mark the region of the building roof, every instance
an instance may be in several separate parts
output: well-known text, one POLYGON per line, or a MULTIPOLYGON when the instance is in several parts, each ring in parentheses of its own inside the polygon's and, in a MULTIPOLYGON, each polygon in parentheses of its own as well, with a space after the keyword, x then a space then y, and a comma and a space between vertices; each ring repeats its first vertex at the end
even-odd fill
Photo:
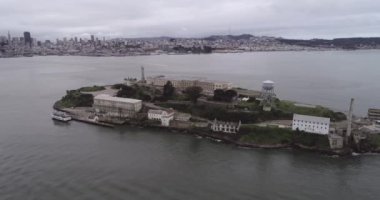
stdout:
POLYGON ((230 82, 226 81, 214 80, 210 80, 206 78, 202 77, 198 77, 180 76, 168 76, 160 75, 158 76, 151 76, 146 78, 149 79, 157 79, 166 80, 171 81, 169 80, 182 81, 198 81, 204 83, 208 83, 225 84, 233 84, 230 82))
POLYGON ((371 108, 367 110, 369 111, 367 112, 380 112, 380 109, 376 108, 371 108))
POLYGON ((293 120, 299 120, 310 121, 315 122, 326 123, 330 123, 330 118, 326 118, 313 116, 303 115, 298 114, 294 114, 293 116, 293 120))
POLYGON ((149 113, 156 114, 161 114, 165 111, 163 110, 157 110, 151 109, 147 112, 149 113))
POLYGON ((141 100, 128 98, 115 97, 105 94, 100 94, 94 97, 95 100, 102 100, 118 102, 129 103, 138 103, 142 102, 141 100))
POLYGON ((174 111, 170 110, 160 110, 154 109, 150 109, 149 108, 148 113, 156 114, 160 114, 160 115, 164 114, 164 112, 168 114, 168 115, 173 114, 174 114, 174 111))
POLYGON ((191 114, 186 113, 182 113, 176 112, 175 115, 176 118, 191 118, 191 114))

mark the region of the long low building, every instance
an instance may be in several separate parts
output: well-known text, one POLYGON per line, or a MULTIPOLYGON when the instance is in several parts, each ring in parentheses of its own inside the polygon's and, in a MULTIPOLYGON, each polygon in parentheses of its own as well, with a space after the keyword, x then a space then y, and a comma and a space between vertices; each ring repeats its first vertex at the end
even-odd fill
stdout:
POLYGON ((231 134, 235 134, 239 132, 241 124, 241 121, 237 122, 228 122, 218 121, 217 119, 213 119, 215 120, 211 123, 211 127, 210 127, 213 132, 218 132, 231 134))
POLYGON ((140 111, 142 107, 142 101, 140 100, 127 98, 113 97, 109 95, 105 94, 101 94, 94 97, 94 102, 93 106, 95 110, 96 113, 104 116, 111 117, 116 117, 123 118, 134 117, 136 113, 140 111))
POLYGON ((320 134, 325 135, 329 134, 330 124, 330 118, 317 117, 304 115, 294 114, 293 119, 292 130, 296 130, 303 131, 310 133, 320 134))
POLYGON ((148 77, 147 80, 147 84, 150 84, 155 86, 159 86, 163 87, 169 80, 172 83, 175 88, 184 89, 188 87, 194 86, 198 86, 202 88, 204 93, 212 93, 217 89, 224 89, 222 90, 232 89, 232 83, 223 81, 216 81, 204 80, 199 78, 193 79, 185 79, 171 78, 163 76, 157 76, 155 77, 148 77))

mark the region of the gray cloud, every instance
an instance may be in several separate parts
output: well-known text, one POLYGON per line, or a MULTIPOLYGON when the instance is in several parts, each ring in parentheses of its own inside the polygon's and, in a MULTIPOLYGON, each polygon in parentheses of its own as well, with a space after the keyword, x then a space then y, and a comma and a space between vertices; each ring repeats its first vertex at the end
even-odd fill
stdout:
POLYGON ((230 33, 234 34, 249 33, 256 35, 266 35, 299 38, 313 38, 318 37, 323 38, 365 36, 379 36, 380 30, 380 3, 374 0, 142 0, 136 1, 124 0, 0 0, 0 35, 4 35, 9 30, 14 34, 20 34, 25 30, 31 31, 33 36, 43 39, 53 39, 57 37, 86 36, 93 34, 103 37, 143 37, 156 36, 197 37, 212 34, 225 34, 230 33))

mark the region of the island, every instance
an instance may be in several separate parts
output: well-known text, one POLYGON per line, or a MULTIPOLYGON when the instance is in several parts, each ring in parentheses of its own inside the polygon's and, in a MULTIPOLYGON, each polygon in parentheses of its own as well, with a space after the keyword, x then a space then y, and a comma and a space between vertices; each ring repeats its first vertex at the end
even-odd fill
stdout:
POLYGON ((360 118, 353 118, 352 112, 346 114, 321 106, 303 104, 278 99, 274 91, 274 82, 268 80, 263 82, 261 92, 237 87, 226 81, 211 81, 206 79, 159 76, 153 76, 145 78, 143 66, 141 80, 134 78, 126 78, 123 82, 112 85, 83 87, 75 90, 68 90, 64 96, 54 104, 54 109, 67 113, 75 120, 102 126, 111 127, 124 125, 160 129, 166 129, 172 132, 179 132, 199 137, 212 139, 218 142, 230 143, 241 147, 274 149, 283 148, 300 149, 332 155, 353 155, 351 153, 380 152, 380 124, 375 120, 360 118))

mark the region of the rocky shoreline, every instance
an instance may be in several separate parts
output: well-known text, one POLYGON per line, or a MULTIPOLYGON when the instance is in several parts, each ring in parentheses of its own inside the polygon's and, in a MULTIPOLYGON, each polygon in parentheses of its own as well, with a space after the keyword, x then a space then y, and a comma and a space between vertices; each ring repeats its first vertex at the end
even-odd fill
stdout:
POLYGON ((124 125, 136 127, 141 127, 149 129, 155 129, 166 130, 172 132, 190 135, 197 136, 204 138, 208 138, 223 143, 228 144, 232 144, 238 147, 248 148, 253 149, 292 149, 311 152, 318 153, 325 155, 334 156, 351 156, 353 152, 349 149, 336 150, 328 149, 322 149, 315 147, 311 147, 304 145, 296 143, 290 144, 260 144, 244 142, 238 140, 238 136, 232 136, 219 133, 214 133, 206 129, 183 129, 171 127, 154 126, 138 122, 130 122, 124 125))
MULTIPOLYGON (((204 138, 208 138, 219 141, 226 144, 232 144, 238 147, 241 147, 255 149, 293 149, 311 152, 318 153, 331 156, 351 156, 353 152, 351 149, 336 150, 328 149, 321 149, 316 147, 312 147, 300 144, 295 143, 291 144, 261 144, 246 142, 239 141, 237 136, 231 136, 219 133, 213 133, 206 129, 189 129, 170 127, 165 127, 158 125, 154 125, 146 123, 139 121, 129 121, 123 124, 114 124, 99 122, 83 119, 78 118, 73 115, 73 120, 85 123, 106 127, 110 128, 114 128, 118 126, 125 125, 123 126, 141 127, 151 129, 156 129, 167 130, 167 131, 197 136, 204 138)), ((73 114, 66 109, 60 108, 56 106, 53 106, 54 109, 73 114)), ((380 153, 380 148, 375 151, 371 151, 371 153, 380 153)))

